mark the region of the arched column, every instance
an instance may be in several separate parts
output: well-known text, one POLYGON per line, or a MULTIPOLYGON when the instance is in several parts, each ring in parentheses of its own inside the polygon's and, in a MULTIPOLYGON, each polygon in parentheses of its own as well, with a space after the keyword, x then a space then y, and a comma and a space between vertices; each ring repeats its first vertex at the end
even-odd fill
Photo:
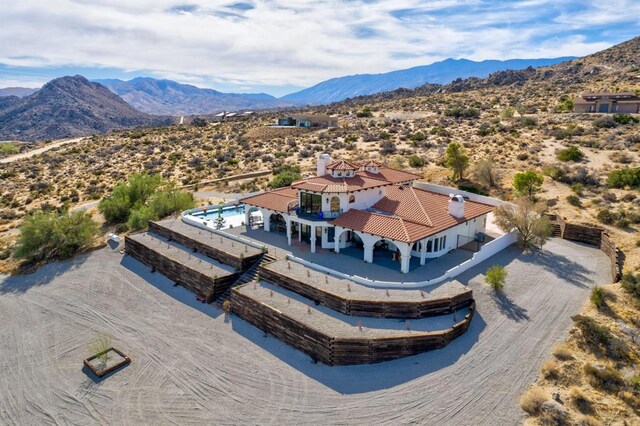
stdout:
POLYGON ((269 232, 270 232, 270 217, 273 212, 271 210, 267 209, 261 209, 261 211, 263 218, 263 227, 264 231, 269 232))
POLYGON ((398 248, 400 252, 401 256, 401 273, 408 273, 410 268, 411 248, 411 244, 407 243, 399 242, 394 241, 394 243, 398 248))
POLYGON ((292 222, 291 218, 287 215, 282 215, 285 220, 286 224, 286 228, 287 242, 289 246, 292 244, 292 222))
POLYGON ((340 241, 342 234, 345 230, 341 227, 337 226, 335 227, 334 236, 334 249, 335 253, 339 253, 340 249, 340 241))
POLYGON ((315 225, 311 225, 310 243, 311 245, 311 253, 316 253, 316 227, 315 225))
POLYGON ((420 264, 421 266, 425 265, 426 261, 426 252, 427 244, 427 240, 426 238, 421 241, 420 254, 420 264))

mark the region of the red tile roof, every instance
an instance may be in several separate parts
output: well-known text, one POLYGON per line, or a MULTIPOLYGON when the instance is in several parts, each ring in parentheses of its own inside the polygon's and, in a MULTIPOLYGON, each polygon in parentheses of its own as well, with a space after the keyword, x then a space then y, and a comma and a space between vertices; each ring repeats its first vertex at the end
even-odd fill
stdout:
POLYGON ((385 188, 385 196, 372 207, 371 211, 350 210, 330 223, 334 225, 404 242, 414 242, 452 227, 465 221, 487 214, 493 210, 493 206, 469 200, 465 201, 465 217, 457 218, 448 213, 449 196, 411 187, 390 186, 385 188))
POLYGON ((337 193, 352 192, 360 190, 367 189, 389 185, 388 181, 379 179, 375 179, 363 176, 358 173, 352 177, 333 177, 329 175, 314 177, 292 183, 292 188, 310 191, 328 193, 337 193))
POLYGON ((265 193, 247 197, 240 200, 241 202, 254 206, 265 208, 284 213, 288 213, 289 208, 296 204, 298 201, 298 191, 288 187, 265 192, 265 193))
POLYGON ((348 162, 344 160, 340 160, 331 163, 326 166, 327 170, 351 170, 355 171, 359 169, 360 168, 356 165, 350 162, 348 162))
POLYGON ((384 180, 390 183, 395 184, 399 183, 412 181, 421 178, 421 176, 412 173, 394 169, 385 167, 379 167, 378 173, 373 173, 365 171, 361 171, 356 174, 359 175, 374 179, 384 180))

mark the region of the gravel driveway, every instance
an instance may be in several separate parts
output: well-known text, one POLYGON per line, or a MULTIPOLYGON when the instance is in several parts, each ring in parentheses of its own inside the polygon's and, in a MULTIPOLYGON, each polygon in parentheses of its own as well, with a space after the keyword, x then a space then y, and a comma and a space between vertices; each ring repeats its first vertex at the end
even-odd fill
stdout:
POLYGON ((571 324, 570 315, 577 313, 586 300, 591 285, 609 282, 609 259, 595 248, 555 239, 548 243, 543 253, 523 255, 513 246, 457 278, 474 289, 478 310, 468 333, 443 349, 400 360, 369 366, 327 367, 290 348, 237 318, 226 319, 216 307, 195 302, 194 296, 130 259, 106 248, 68 262, 49 265, 31 276, 0 279, 0 424, 68 423, 73 424, 387 424, 424 423, 445 425, 518 424, 523 419, 517 400, 522 391, 533 381, 542 361, 550 355, 551 346, 564 338, 571 324), (132 358, 132 364, 100 381, 83 373, 82 359, 89 354, 88 343, 99 331, 112 334, 114 345, 132 358), (504 294, 498 297, 484 285, 481 272, 496 262, 507 266, 509 275, 504 294))

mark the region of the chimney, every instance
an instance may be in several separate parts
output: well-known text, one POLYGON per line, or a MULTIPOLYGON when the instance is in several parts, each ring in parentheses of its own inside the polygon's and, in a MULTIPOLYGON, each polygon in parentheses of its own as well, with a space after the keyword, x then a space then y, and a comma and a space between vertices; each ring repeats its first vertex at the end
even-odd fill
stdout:
POLYGON ((457 218, 464 218, 465 214, 465 202, 463 196, 458 194, 449 194, 448 210, 449 214, 457 218))
POLYGON ((319 157, 317 161, 317 175, 318 177, 326 175, 327 171, 327 167, 330 163, 331 162, 331 158, 328 153, 324 153, 319 156, 319 157))

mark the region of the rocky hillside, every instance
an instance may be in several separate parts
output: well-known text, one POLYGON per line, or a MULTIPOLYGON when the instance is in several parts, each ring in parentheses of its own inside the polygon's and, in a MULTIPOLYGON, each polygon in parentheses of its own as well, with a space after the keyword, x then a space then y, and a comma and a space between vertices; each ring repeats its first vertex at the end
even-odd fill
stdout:
POLYGON ((0 98, 0 140, 17 140, 30 141, 88 135, 116 129, 167 124, 171 121, 166 118, 154 117, 138 111, 100 84, 90 82, 82 76, 56 78, 35 93, 25 98, 9 97, 0 98))
POLYGON ((144 77, 140 77, 129 81, 115 80, 95 80, 100 84, 104 85, 138 110, 151 114, 166 115, 201 115, 229 111, 267 109, 292 105, 290 102, 279 100, 272 96, 265 93, 249 94, 224 93, 210 89, 205 89, 169 80, 160 80, 144 77))

